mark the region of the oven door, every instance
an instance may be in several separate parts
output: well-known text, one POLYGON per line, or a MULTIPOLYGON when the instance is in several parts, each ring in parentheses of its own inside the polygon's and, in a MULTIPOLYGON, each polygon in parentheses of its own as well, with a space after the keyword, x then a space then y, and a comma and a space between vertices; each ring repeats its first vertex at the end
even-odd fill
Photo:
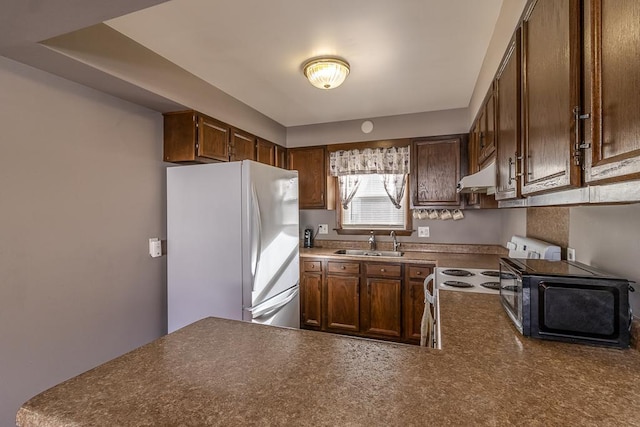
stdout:
POLYGON ((528 316, 526 316, 526 312, 523 308, 524 296, 523 282, 521 273, 517 270, 506 263, 502 259, 500 262, 500 298, 506 312, 513 322, 518 330, 524 335, 529 335, 530 331, 529 327, 528 316))

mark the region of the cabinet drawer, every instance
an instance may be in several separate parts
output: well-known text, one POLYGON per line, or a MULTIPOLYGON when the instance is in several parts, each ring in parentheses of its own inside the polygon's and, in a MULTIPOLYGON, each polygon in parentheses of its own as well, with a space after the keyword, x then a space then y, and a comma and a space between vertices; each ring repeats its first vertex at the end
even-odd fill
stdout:
POLYGON ((304 261, 303 264, 303 271, 308 272, 320 272, 322 269, 321 265, 321 261, 304 261))
POLYGON ((397 264, 375 263, 366 263, 365 266, 366 276, 390 277, 401 277, 401 265, 397 264))
POLYGON ((408 267, 409 273, 409 278, 412 279, 423 279, 427 277, 431 272, 431 268, 430 267, 422 266, 410 266, 408 267))
POLYGON ((328 261, 328 272, 331 273, 357 274, 361 273, 360 272, 360 264, 356 262, 338 262, 328 261))

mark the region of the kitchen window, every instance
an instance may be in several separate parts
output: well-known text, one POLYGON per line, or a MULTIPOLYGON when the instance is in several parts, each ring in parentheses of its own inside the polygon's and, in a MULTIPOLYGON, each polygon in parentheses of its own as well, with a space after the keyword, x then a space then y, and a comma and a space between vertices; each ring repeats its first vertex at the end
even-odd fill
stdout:
POLYGON ((398 204, 393 203, 384 186, 396 186, 398 181, 406 181, 406 175, 386 175, 371 174, 367 175, 352 175, 353 179, 338 180, 341 193, 353 188, 355 180, 356 192, 346 204, 340 202, 340 215, 342 228, 360 229, 364 227, 368 230, 380 228, 405 230, 407 216, 406 197, 402 194, 398 204))
POLYGON ((336 177, 337 192, 340 196, 337 203, 338 223, 338 234, 357 234, 368 233, 372 230, 396 231, 403 234, 411 231, 411 217, 409 213, 406 187, 408 182, 409 156, 409 147, 393 147, 389 148, 367 148, 360 150, 337 151, 330 153, 330 170, 332 175, 336 177))

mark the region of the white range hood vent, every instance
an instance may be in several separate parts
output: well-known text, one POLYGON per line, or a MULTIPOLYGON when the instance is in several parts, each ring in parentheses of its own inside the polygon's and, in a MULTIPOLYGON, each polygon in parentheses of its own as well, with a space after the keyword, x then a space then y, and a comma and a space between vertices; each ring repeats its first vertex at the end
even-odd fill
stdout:
POLYGON ((474 174, 463 177, 457 185, 457 193, 481 193, 494 194, 495 192, 496 179, 495 160, 493 160, 490 164, 478 172, 474 174))

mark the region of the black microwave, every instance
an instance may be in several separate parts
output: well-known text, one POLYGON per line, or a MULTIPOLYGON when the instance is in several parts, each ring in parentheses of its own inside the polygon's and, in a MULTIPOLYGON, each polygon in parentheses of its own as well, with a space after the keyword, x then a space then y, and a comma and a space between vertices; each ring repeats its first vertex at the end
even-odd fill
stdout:
POLYGON ((543 339, 624 348, 629 346, 631 320, 632 316, 629 299, 630 282, 581 263, 561 260, 524 259, 500 258, 500 298, 504 309, 522 335, 543 339))

